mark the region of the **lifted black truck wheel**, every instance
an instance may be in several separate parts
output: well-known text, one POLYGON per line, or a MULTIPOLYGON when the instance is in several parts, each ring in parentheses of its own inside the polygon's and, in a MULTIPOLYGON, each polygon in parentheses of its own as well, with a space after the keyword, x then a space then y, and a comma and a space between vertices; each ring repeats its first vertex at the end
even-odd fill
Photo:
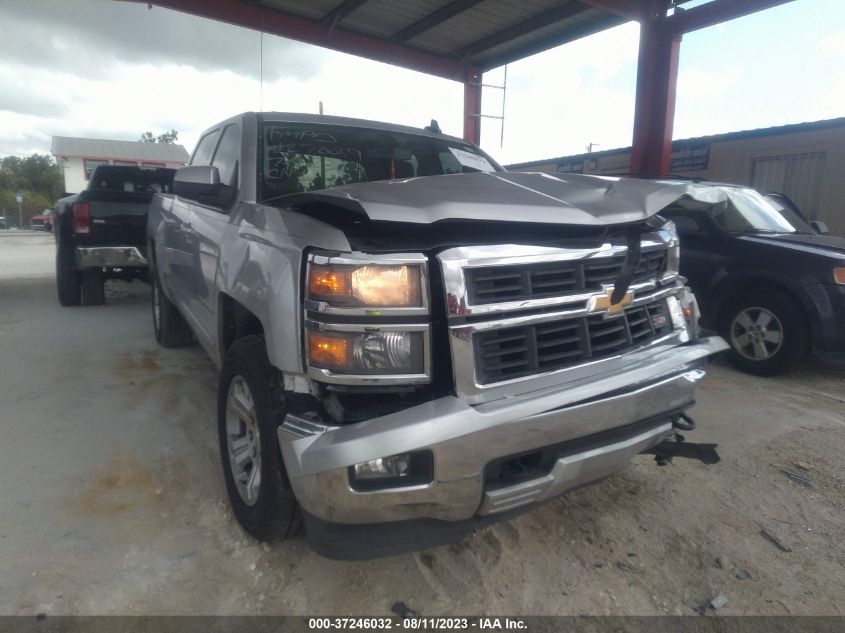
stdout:
POLYGON ((105 303, 105 299, 104 280, 102 272, 98 270, 86 270, 81 273, 81 286, 83 303, 90 306, 95 305, 101 305, 105 303))
POLYGON ((56 261, 56 274, 57 294, 60 305, 67 307, 74 306, 79 306, 81 303, 81 285, 80 274, 76 268, 72 256, 72 252, 69 253, 67 248, 57 244, 56 261))

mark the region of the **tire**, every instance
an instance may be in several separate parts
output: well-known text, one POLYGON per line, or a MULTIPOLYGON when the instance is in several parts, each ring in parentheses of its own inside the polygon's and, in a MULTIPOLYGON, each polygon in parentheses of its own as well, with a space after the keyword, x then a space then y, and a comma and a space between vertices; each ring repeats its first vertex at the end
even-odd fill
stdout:
POLYGON ((263 336, 248 336, 235 341, 226 356, 221 370, 218 391, 218 429, 221 459, 228 496, 237 521, 246 532, 261 541, 282 540, 296 533, 302 524, 301 512, 290 485, 281 457, 275 428, 284 416, 286 410, 283 392, 279 385, 279 373, 269 364, 263 336))
POLYGON ((82 301, 86 306, 101 305, 105 303, 104 279, 102 273, 98 270, 86 270, 81 273, 81 279, 82 301))
POLYGON ((56 261, 56 279, 58 300, 61 305, 66 307, 77 306, 81 305, 81 282, 79 273, 75 267, 75 262, 73 262, 66 247, 57 244, 56 261))
POLYGON ((193 340, 193 334, 188 324, 176 307, 167 297, 161 289, 161 285, 157 273, 153 270, 150 275, 152 294, 152 316, 155 338, 160 345, 166 348, 182 347, 190 344, 193 340))
POLYGON ((808 327, 801 306, 791 295, 779 290, 753 290, 737 299, 726 311, 720 328, 722 335, 731 347, 728 357, 735 367, 747 373, 762 376, 773 376, 789 372, 805 354, 809 343, 808 327))

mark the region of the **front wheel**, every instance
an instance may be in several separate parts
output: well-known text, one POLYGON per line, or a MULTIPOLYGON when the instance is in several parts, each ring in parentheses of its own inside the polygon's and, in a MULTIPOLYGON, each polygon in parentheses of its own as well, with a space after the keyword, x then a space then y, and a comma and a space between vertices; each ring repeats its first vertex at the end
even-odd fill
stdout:
POLYGON ((730 360, 740 370, 760 376, 770 376, 789 372, 804 354, 808 341, 807 327, 800 305, 789 295, 780 290, 750 292, 732 305, 726 313, 722 327, 724 338, 731 344, 730 360))
POLYGON ((220 375, 218 395, 218 425, 220 452, 228 495, 236 519, 244 530, 259 540, 284 539, 298 530, 301 523, 301 514, 282 462, 275 428, 284 416, 285 404, 277 383, 278 372, 269 364, 263 336, 248 336, 235 341, 226 356, 220 375))

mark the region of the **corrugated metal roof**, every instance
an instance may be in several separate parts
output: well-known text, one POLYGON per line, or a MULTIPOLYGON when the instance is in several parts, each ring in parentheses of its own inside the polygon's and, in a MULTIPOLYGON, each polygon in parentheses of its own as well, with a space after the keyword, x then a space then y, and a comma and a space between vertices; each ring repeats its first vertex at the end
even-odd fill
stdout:
POLYGON ((394 43, 487 70, 534 53, 622 23, 624 19, 615 14, 592 7, 577 0, 520 0, 516 3, 499 0, 405 0, 400 3, 393 0, 325 0, 306 2, 299 0, 253 0, 252 4, 275 12, 326 24, 331 19, 333 29, 343 30, 394 43))
POLYGON ((187 163, 189 155, 184 146, 176 144, 147 143, 113 140, 80 138, 53 136, 51 152, 54 156, 142 160, 187 163))

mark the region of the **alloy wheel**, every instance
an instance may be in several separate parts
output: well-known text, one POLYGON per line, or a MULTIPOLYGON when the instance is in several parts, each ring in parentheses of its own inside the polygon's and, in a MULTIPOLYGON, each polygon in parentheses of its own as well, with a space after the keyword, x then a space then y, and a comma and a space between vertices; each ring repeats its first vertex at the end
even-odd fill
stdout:
POLYGON ((226 434, 229 462, 236 489, 245 504, 251 507, 257 502, 261 484, 261 455, 260 438, 255 405, 250 389, 242 376, 234 376, 229 386, 226 407, 226 434))
POLYGON ((784 330, 780 319, 768 309, 760 307, 749 307, 738 313, 731 324, 730 332, 731 344, 735 351, 746 359, 757 362, 768 360, 778 353, 782 346, 784 330))

